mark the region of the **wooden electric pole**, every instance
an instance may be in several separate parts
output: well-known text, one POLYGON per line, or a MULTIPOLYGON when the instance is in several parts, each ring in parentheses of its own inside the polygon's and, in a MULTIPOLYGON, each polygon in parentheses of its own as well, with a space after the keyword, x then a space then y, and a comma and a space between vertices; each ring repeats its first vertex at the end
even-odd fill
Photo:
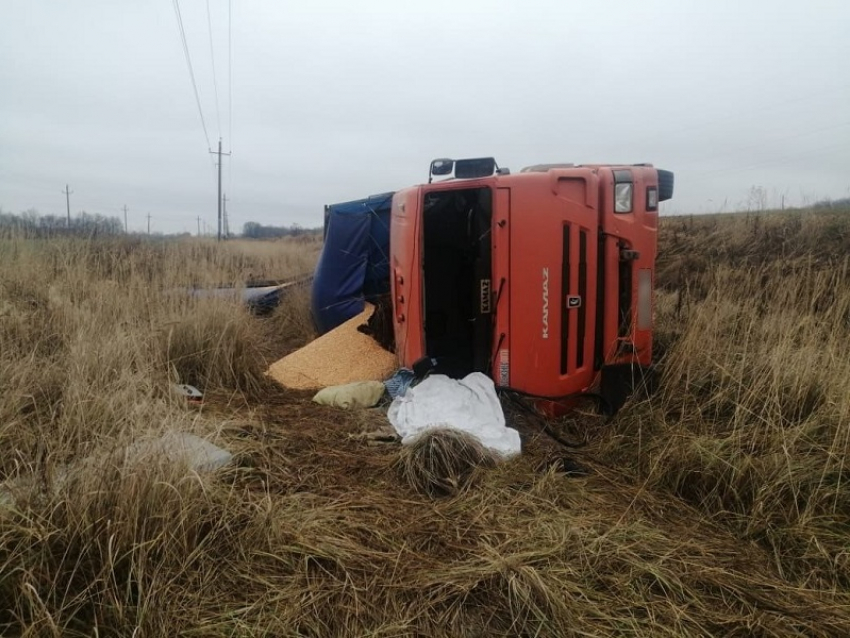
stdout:
POLYGON ((147 215, 147 234, 150 235, 150 229, 151 215, 149 212, 147 215))
POLYGON ((69 196, 74 192, 69 190, 69 187, 66 183, 66 189, 62 192, 66 195, 67 217, 67 226, 70 230, 71 223, 70 212, 70 203, 69 196))
POLYGON ((128 234, 128 219, 127 215, 128 211, 128 206, 127 208, 126 203, 123 207, 124 216, 125 228, 125 234, 128 234))
POLYGON ((222 141, 220 137, 218 145, 218 151, 211 151, 209 152, 218 156, 218 190, 217 207, 218 231, 217 238, 220 242, 222 238, 222 155, 230 155, 230 153, 222 153, 222 141))
POLYGON ((201 219, 199 215, 197 218, 197 236, 200 237, 201 235, 201 219))

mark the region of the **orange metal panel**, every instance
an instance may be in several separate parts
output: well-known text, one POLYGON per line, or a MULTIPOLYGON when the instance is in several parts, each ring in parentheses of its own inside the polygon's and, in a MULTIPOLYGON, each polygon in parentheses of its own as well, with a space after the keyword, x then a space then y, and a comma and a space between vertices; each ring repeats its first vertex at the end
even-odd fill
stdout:
POLYGON ((494 332, 492 377, 498 387, 511 387, 511 326, 510 322, 511 286, 510 266, 511 200, 509 188, 497 188, 496 192, 492 232, 492 284, 494 298, 493 307, 495 315, 494 332))
POLYGON ((639 296, 639 282, 652 278, 657 250, 657 211, 645 211, 647 188, 657 187, 657 171, 649 166, 599 166, 591 165, 470 180, 451 180, 399 191, 393 199, 391 230, 391 258, 396 344, 400 365, 409 366, 426 354, 423 325, 422 276, 422 201, 428 191, 490 187, 495 192, 492 222, 492 286, 494 321, 491 373, 497 385, 510 387, 537 396, 558 397, 591 390, 598 381, 600 366, 618 363, 651 363, 652 329, 647 313, 651 314, 651 299, 639 296), (614 170, 631 170, 633 189, 632 213, 614 213, 614 170), (621 253, 628 252, 629 283, 630 323, 621 335, 619 323, 621 253))
POLYGON ((393 197, 390 232, 391 236, 391 290, 394 306, 394 327, 397 351, 401 365, 409 366, 424 355, 423 316, 421 299, 422 291, 420 238, 421 234, 421 217, 420 213, 421 187, 414 187, 397 192, 393 197))

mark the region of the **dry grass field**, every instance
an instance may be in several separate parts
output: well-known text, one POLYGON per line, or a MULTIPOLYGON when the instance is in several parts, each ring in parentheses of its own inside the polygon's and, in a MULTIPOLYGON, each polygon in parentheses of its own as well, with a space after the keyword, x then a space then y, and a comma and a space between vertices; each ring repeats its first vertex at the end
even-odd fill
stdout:
POLYGON ((582 410, 552 427, 579 447, 565 449, 544 434, 534 416, 508 406, 508 422, 522 432, 524 452, 519 458, 473 472, 469 483, 443 497, 430 497, 405 482, 405 461, 394 444, 372 444, 361 435, 386 422, 381 410, 346 412, 310 403, 310 394, 281 390, 262 375, 268 364, 312 338, 305 292, 297 293, 270 317, 256 318, 230 300, 193 298, 181 292, 191 285, 241 284, 250 279, 288 279, 311 270, 319 247, 315 242, 230 243, 0 238, 0 480, 17 487, 0 506, 0 634, 12 636, 850 636, 850 477, 846 466, 850 428, 850 210, 663 218, 657 282, 658 390, 635 398, 611 421, 582 410), (137 463, 120 452, 130 443, 176 429, 199 434, 236 453, 237 463, 212 477, 166 462, 137 463), (191 407, 168 391, 174 381, 196 384, 207 393, 203 407, 191 407), (562 470, 565 455, 587 469, 587 476, 571 476, 562 470))

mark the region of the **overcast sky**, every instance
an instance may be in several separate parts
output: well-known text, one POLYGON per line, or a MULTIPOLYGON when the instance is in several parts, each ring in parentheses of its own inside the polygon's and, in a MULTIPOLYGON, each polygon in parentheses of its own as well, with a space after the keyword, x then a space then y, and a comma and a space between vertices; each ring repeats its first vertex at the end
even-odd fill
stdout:
POLYGON ((216 215, 215 169, 207 148, 224 138, 224 181, 232 230, 245 223, 321 225, 323 204, 358 198, 424 181, 431 158, 492 156, 511 169, 542 162, 649 162, 676 172, 676 194, 664 212, 704 212, 745 207, 751 187, 764 187, 770 206, 850 196, 850 4, 846 0, 794 2, 747 0, 606 2, 555 0, 380 0, 287 2, 266 0, 232 2, 232 35, 228 38, 228 0, 204 1, 181 0, 179 5, 206 129, 205 136, 185 57, 173 0, 0 0, 0 207, 7 212, 65 213, 64 186, 71 185, 71 210, 121 217, 127 204, 131 228, 142 229, 150 212, 153 230, 196 232, 198 216, 212 228, 216 215))

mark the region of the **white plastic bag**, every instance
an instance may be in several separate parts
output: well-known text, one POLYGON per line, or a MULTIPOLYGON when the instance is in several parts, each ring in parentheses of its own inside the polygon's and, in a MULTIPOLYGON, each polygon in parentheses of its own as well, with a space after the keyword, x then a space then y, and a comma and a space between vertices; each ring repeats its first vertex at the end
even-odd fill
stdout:
POLYGON ((480 372, 468 374, 463 380, 455 380, 443 375, 433 375, 407 390, 405 394, 394 399, 389 409, 388 418, 397 432, 402 438, 402 444, 407 444, 423 431, 439 427, 448 427, 462 431, 477 439, 483 446, 505 457, 513 456, 522 452, 519 434, 516 430, 506 427, 503 411, 491 379, 480 372))

